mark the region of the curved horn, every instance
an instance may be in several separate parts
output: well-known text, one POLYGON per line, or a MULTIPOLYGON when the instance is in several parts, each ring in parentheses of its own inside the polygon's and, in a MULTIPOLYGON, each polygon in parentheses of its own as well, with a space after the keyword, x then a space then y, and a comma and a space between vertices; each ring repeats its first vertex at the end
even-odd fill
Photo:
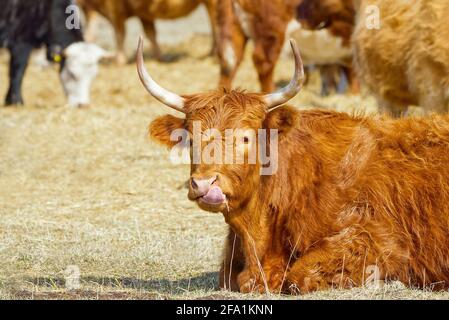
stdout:
POLYGON ((139 77, 142 83, 149 93, 158 100, 169 107, 181 112, 186 113, 184 109, 184 98, 163 88, 154 81, 148 73, 145 68, 143 54, 143 38, 144 37, 140 36, 137 50, 137 54, 136 61, 139 77))
POLYGON ((290 39, 290 43, 293 51, 295 62, 295 73, 289 84, 285 87, 274 93, 265 95, 264 98, 265 101, 268 106, 268 112, 279 106, 285 103, 294 97, 301 90, 304 80, 304 71, 303 64, 298 47, 296 43, 293 39, 290 39))

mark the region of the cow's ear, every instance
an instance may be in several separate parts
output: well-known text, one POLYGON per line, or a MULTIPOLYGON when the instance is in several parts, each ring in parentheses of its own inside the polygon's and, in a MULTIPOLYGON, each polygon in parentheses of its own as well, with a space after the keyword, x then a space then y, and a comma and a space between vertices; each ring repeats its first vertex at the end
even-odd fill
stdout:
MULTIPOLYGON (((175 130, 181 130, 185 128, 185 120, 171 115, 166 115, 158 118, 151 122, 149 129, 149 134, 152 139, 168 147, 172 147, 179 143, 179 141, 172 141, 171 137, 175 130)), ((175 134, 172 136, 180 136, 175 134)))
POLYGON ((264 128, 269 129, 277 129, 280 136, 284 135, 290 131, 295 125, 297 121, 298 117, 298 112, 292 107, 285 106, 280 108, 276 109, 268 114, 264 122, 264 128))

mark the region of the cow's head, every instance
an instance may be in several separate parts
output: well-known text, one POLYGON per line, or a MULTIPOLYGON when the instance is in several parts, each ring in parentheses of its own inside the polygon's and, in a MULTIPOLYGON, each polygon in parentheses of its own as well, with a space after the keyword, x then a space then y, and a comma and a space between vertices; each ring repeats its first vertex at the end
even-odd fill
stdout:
POLYGON ((342 21, 353 25, 354 16, 355 14, 353 0, 301 0, 300 4, 297 8, 298 15, 297 17, 303 27, 307 29, 317 30, 318 29, 328 28, 336 24, 341 24, 342 21))
POLYGON ((98 71, 98 62, 103 58, 107 58, 112 55, 95 44, 83 42, 77 42, 67 47, 63 52, 61 59, 63 63, 60 74, 61 81, 70 106, 74 106, 75 107, 88 105, 90 101, 90 90, 91 84, 98 71))
MULTIPOLYGON (((185 114, 182 119, 171 115, 162 116, 153 121, 150 126, 150 133, 152 138, 170 147, 180 143, 171 134, 176 130, 180 130, 189 135, 191 164, 191 174, 189 184, 189 199, 197 202, 202 209, 213 212, 229 212, 240 207, 249 200, 256 186, 260 180, 260 170, 263 165, 258 156, 254 163, 250 163, 248 155, 261 145, 261 137, 257 135, 259 129, 276 129, 280 139, 291 126, 296 114, 293 108, 277 108, 295 96, 301 89, 304 77, 303 67, 298 48, 292 40, 291 42, 294 53, 296 66, 295 73, 289 85, 275 93, 265 95, 234 91, 221 90, 210 93, 180 96, 161 87, 152 79, 145 69, 142 52, 142 37, 139 41, 137 57, 137 65, 140 78, 145 87, 154 97, 167 106, 185 114), (196 151, 200 151, 200 159, 207 155, 218 153, 223 154, 217 159, 223 159, 221 163, 199 163, 194 160, 196 151), (237 153, 244 156, 244 162, 234 162, 237 158, 237 153), (200 137, 194 137, 199 126, 200 137), (230 155, 228 150, 232 150, 230 159, 225 158, 230 155)), ((269 132, 265 137, 269 137, 269 132)))

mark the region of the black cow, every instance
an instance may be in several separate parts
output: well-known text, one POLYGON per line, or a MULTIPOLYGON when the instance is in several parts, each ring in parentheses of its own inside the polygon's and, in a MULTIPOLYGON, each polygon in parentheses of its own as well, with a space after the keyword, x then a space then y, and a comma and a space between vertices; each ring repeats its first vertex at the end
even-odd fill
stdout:
POLYGON ((47 49, 47 59, 60 64, 60 77, 70 105, 77 106, 88 104, 90 85, 97 72, 99 60, 107 54, 104 50, 93 44, 83 43, 83 36, 80 28, 67 27, 67 22, 71 17, 71 9, 76 9, 72 0, 1 0, 0 19, 0 46, 8 48, 11 57, 9 75, 10 83, 5 102, 6 105, 12 105, 23 104, 23 99, 21 93, 21 85, 32 49, 45 45, 47 49))

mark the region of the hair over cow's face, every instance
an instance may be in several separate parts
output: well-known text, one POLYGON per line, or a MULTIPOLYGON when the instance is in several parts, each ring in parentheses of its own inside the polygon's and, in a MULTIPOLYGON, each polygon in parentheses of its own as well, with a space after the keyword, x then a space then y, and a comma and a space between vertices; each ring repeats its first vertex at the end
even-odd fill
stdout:
POLYGON ((300 91, 304 77, 302 62, 296 44, 292 41, 296 66, 294 75, 288 86, 272 94, 257 94, 234 90, 228 91, 223 89, 214 92, 187 96, 180 96, 165 89, 158 85, 147 72, 144 65, 142 51, 143 45, 140 39, 138 48, 137 63, 139 76, 146 89, 157 99, 166 105, 185 114, 184 118, 167 115, 158 118, 150 124, 150 134, 153 139, 169 147, 182 146, 190 149, 191 166, 188 196, 190 200, 196 201, 201 208, 208 211, 228 213, 244 205, 249 201, 267 165, 272 169, 273 164, 277 168, 277 157, 265 162, 267 154, 277 153, 277 142, 291 127, 296 114, 294 110, 286 107, 275 109, 296 95, 300 91))

